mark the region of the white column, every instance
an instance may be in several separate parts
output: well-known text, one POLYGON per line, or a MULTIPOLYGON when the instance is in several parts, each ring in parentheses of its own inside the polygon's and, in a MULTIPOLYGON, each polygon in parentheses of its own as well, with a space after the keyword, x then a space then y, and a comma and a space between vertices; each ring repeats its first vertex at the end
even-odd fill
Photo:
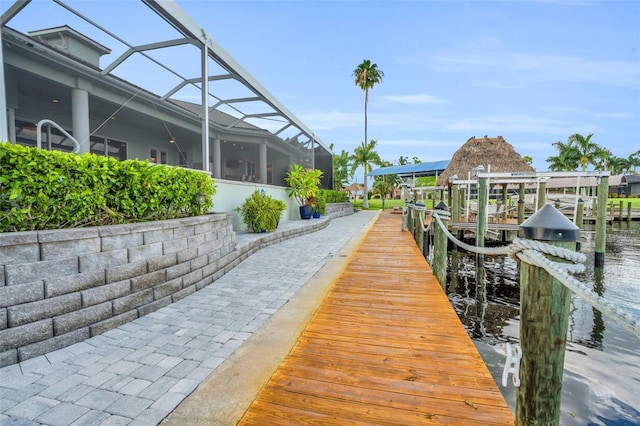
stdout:
POLYGON ((77 140, 80 145, 80 149, 78 153, 85 153, 90 151, 90 146, 89 103, 88 91, 82 89, 74 88, 72 91, 72 129, 73 137, 77 140))
POLYGON ((15 116, 15 109, 13 108, 8 108, 7 113, 8 111, 8 131, 9 133, 8 140, 13 143, 16 143, 16 137, 15 116))
POLYGON ((203 31, 201 58, 201 97, 202 119, 202 158, 203 170, 209 172, 209 130, 208 89, 208 49, 206 36, 203 31))
POLYGON ((259 175, 260 177, 259 182, 263 184, 267 184, 267 145, 265 140, 260 143, 259 160, 259 175))
POLYGON ((213 140, 213 178, 217 179, 221 178, 221 140, 217 138, 213 140))
POLYGON ((8 133, 7 108, 5 86, 4 65, 2 47, 3 47, 1 31, 0 33, 0 141, 4 141, 8 140, 8 133))

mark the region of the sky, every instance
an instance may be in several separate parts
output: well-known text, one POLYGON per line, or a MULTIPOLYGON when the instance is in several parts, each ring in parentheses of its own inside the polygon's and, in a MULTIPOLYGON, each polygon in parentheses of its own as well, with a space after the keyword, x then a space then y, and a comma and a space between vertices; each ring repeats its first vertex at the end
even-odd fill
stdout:
MULTIPOLYGON (((378 141, 377 151, 384 160, 396 163, 401 156, 428 161, 448 160, 470 137, 502 136, 523 156, 531 156, 536 170, 548 170, 547 158, 557 153, 552 143, 566 140, 573 133, 594 134, 592 140, 619 157, 627 157, 640 148, 640 0, 618 1, 547 0, 525 1, 260 1, 175 0, 177 4, 231 56, 327 145, 333 144, 335 153, 351 152, 364 140, 364 92, 354 84, 353 70, 366 58, 384 72, 383 82, 370 90, 368 108, 368 137, 378 141)), ((84 0, 68 2, 100 23, 109 17, 119 33, 138 44, 172 38, 171 34, 154 34, 136 11, 141 2, 84 0)), ((86 23, 55 17, 45 8, 44 0, 36 0, 12 24, 25 31, 67 23, 84 34, 86 23)), ((175 84, 161 74, 141 73, 132 83, 158 84, 158 94, 175 84)), ((113 58, 121 52, 104 35, 87 34, 113 49, 113 58)), ((172 64, 179 70, 183 65, 174 48, 172 64)), ((128 72, 136 73, 135 61, 128 72)))
POLYGON ((334 152, 351 152, 364 138, 364 92, 354 84, 353 71, 363 59, 369 59, 384 72, 383 83, 371 89, 368 110, 368 137, 378 141, 378 152, 384 160, 395 162, 402 156, 428 161, 447 159, 472 136, 503 136, 522 156, 531 156, 537 170, 548 170, 547 158, 557 153, 552 144, 575 133, 594 134, 592 140, 623 158, 640 148, 640 1, 259 1, 200 1, 178 0, 178 4, 251 74, 301 120, 326 144, 334 144, 334 152))

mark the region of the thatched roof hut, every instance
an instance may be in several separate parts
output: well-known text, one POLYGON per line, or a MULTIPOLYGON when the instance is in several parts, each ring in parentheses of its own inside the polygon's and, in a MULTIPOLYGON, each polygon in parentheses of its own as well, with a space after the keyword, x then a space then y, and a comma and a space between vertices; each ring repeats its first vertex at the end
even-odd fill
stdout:
POLYGON ((437 186, 449 186, 449 177, 457 175, 459 179, 467 179, 468 174, 474 168, 480 165, 484 166, 485 171, 489 171, 489 164, 491 172, 535 172, 534 168, 526 164, 523 159, 505 139, 501 136, 494 138, 490 138, 486 136, 482 138, 477 138, 473 136, 463 146, 456 151, 444 172, 437 178, 437 186))

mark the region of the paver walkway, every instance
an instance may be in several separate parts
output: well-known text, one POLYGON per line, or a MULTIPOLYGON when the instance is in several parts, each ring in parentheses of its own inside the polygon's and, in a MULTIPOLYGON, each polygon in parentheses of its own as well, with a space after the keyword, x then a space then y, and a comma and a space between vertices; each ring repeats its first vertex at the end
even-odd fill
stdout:
MULTIPOLYGON (((353 215, 335 219, 324 229, 270 246, 255 253, 211 285, 167 307, 88 340, 51 353, 0 369, 0 425, 127 425, 154 425, 161 421, 255 333, 349 240, 360 233, 373 219, 375 212, 360 212, 353 215)), ((247 235, 238 238, 238 243, 254 237, 247 235)))

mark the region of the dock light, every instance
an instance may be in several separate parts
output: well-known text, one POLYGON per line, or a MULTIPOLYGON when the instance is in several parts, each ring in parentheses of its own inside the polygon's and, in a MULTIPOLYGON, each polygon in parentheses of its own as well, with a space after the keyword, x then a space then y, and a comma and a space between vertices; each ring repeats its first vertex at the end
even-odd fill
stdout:
POLYGON ((543 207, 522 223, 517 237, 529 239, 548 241, 580 241, 580 229, 568 219, 558 210, 550 204, 545 204, 543 207))
POLYGON ((175 141, 175 137, 172 136, 169 141, 170 144, 175 144, 176 140, 175 141))
POLYGON ((449 210, 447 205, 443 202, 445 201, 441 201, 435 206, 435 210, 449 211, 447 210, 449 210))

